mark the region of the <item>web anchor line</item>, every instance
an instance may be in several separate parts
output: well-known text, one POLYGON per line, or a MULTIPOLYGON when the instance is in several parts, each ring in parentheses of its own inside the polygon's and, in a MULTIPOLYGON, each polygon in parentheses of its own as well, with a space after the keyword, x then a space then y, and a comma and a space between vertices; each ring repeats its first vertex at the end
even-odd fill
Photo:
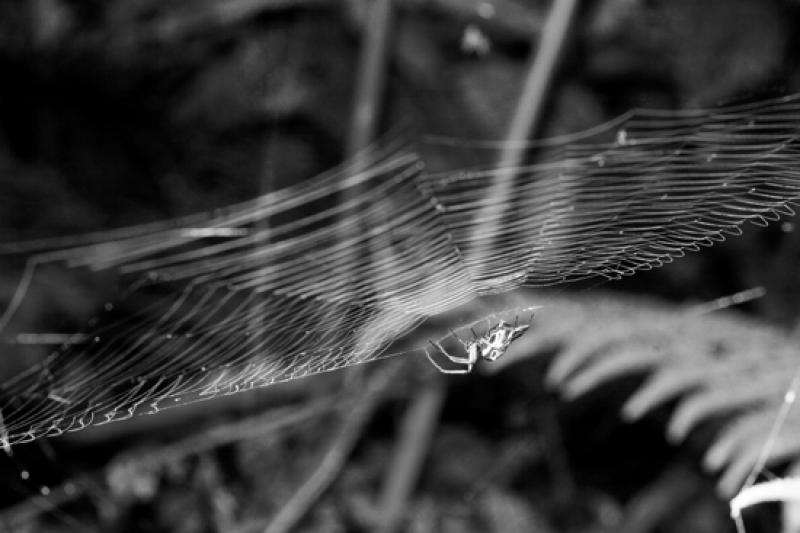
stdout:
POLYGON ((778 439, 780 431, 795 403, 800 385, 800 366, 798 366, 786 391, 782 402, 767 436, 751 469, 743 485, 736 495, 729 501, 731 516, 739 533, 745 533, 745 528, 742 516, 742 510, 761 503, 780 501, 800 501, 800 478, 794 478, 776 479, 760 483, 756 483, 758 476, 764 469, 771 453, 778 439))

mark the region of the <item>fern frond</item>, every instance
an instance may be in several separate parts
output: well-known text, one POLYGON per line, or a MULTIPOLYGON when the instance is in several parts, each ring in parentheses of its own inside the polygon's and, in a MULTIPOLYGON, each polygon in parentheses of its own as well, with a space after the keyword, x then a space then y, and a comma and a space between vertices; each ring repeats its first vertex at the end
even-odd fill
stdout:
MULTIPOLYGON (((666 431, 672 441, 681 441, 696 427, 713 418, 727 421, 711 443, 704 461, 706 468, 721 471, 720 490, 733 495, 754 464, 800 360, 797 356, 796 341, 780 329, 730 311, 699 315, 686 308, 630 297, 586 295, 546 296, 547 301, 534 323, 534 334, 522 338, 516 353, 539 351, 546 347, 558 349, 547 375, 547 381, 569 398, 575 398, 624 375, 648 373, 648 377, 622 407, 625 418, 635 420, 668 401, 678 399, 666 431)), ((768 463, 800 455, 800 412, 788 418, 768 456, 768 463)))
POLYGON ((739 373, 740 379, 733 376, 728 380, 715 380, 711 374, 700 390, 684 397, 673 413, 667 434, 675 441, 683 440, 694 427, 704 420, 716 415, 728 412, 756 409, 765 404, 771 405, 779 398, 781 391, 774 391, 775 386, 782 383, 787 369, 778 370, 765 368, 763 373, 750 374, 746 372, 739 373))
POLYGON ((702 375, 696 374, 693 379, 687 376, 685 372, 663 368, 660 372, 650 377, 646 385, 637 390, 622 407, 623 416, 629 421, 633 421, 643 416, 652 409, 659 406, 668 401, 702 385, 702 375))
POLYGON ((563 391, 568 398, 575 398, 596 388, 600 385, 608 382, 615 378, 632 373, 639 373, 646 370, 654 364, 654 360, 658 355, 658 348, 634 340, 629 344, 613 347, 609 347, 608 351, 601 357, 597 357, 593 363, 574 373, 564 381, 562 387, 563 391))

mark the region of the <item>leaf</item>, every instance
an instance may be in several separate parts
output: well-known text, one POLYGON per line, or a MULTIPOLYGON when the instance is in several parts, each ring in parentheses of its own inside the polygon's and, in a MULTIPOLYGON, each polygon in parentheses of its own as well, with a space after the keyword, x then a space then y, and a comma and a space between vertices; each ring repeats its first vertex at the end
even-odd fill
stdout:
MULTIPOLYGON (((530 297, 540 303, 546 301, 538 313, 531 332, 520 340, 516 353, 532 353, 557 345, 557 351, 546 378, 568 398, 575 398, 631 373, 648 373, 647 377, 623 406, 623 415, 633 421, 669 400, 678 399, 666 430, 670 439, 679 443, 704 422, 720 418, 726 421, 710 444, 703 463, 708 469, 721 471, 720 488, 726 495, 734 492, 755 463, 798 364, 795 340, 782 330, 732 311, 700 314, 684 307, 667 305, 650 299, 605 295, 544 295, 539 293, 530 297)), ((800 415, 788 417, 767 457, 770 463, 796 456, 800 451, 800 415)))

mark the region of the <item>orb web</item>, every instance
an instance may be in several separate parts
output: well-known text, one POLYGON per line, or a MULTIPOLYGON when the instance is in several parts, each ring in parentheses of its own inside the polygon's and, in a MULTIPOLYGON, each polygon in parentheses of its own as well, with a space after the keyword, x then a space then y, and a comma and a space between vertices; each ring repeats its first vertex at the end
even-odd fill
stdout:
POLYGON ((356 162, 312 179, 217 211, 158 223, 75 236, 0 245, 0 253, 27 256, 27 269, 0 322, 0 329, 7 337, 30 282, 42 265, 119 272, 127 282, 123 301, 143 302, 124 315, 102 314, 87 328, 0 386, 1 439, 4 446, 180 405, 404 353, 423 356, 427 338, 400 352, 390 347, 428 319, 468 304, 478 297, 510 291, 521 286, 550 285, 589 278, 614 279, 656 266, 737 233, 746 221, 762 224, 788 213, 800 195, 798 140, 800 96, 710 110, 676 111, 635 110, 611 122, 577 135, 525 144, 531 165, 503 168, 495 164, 504 145, 425 137, 414 144, 391 140, 360 155, 356 162), (507 182, 509 194, 493 194, 497 182, 507 182))

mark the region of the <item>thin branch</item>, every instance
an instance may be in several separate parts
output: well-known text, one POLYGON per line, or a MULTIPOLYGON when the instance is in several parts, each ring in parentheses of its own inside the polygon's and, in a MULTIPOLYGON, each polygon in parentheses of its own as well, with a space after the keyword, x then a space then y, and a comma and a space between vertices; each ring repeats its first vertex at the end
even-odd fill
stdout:
POLYGON ((486 264, 492 253, 492 241, 500 232, 503 226, 503 213, 509 204, 508 200, 513 192, 516 170, 524 161, 525 152, 524 141, 539 128, 547 95, 571 26, 576 14, 579 0, 554 0, 547 18, 536 55, 530 67, 508 131, 505 139, 504 148, 497 162, 497 167, 500 171, 494 178, 493 183, 486 193, 486 197, 493 201, 477 214, 477 220, 488 222, 476 224, 475 234, 471 240, 478 243, 469 253, 467 264, 480 269, 476 275, 491 274, 492 266, 486 264))
POLYGON ((397 446, 388 472, 379 507, 380 522, 375 529, 377 533, 393 533, 399 529, 409 498, 417 482, 433 436, 446 394, 445 384, 440 376, 434 376, 430 383, 423 387, 414 399, 404 418, 401 434, 401 439, 397 446))
MULTIPOLYGON (((579 0, 554 0, 539 43, 539 48, 526 78, 525 83, 505 139, 508 143, 498 162, 500 168, 519 166, 523 161, 525 151, 520 141, 525 141, 537 130, 540 124, 549 89, 555 74, 562 51, 569 35, 569 30, 577 12, 579 0)), ((497 181, 507 188, 510 182, 497 181)))
POLYGON ((353 111, 350 126, 346 152, 349 157, 353 157, 368 147, 376 135, 385 91, 387 67, 389 63, 390 36, 394 9, 392 0, 375 0, 367 2, 368 10, 363 25, 361 52, 357 77, 353 111))

